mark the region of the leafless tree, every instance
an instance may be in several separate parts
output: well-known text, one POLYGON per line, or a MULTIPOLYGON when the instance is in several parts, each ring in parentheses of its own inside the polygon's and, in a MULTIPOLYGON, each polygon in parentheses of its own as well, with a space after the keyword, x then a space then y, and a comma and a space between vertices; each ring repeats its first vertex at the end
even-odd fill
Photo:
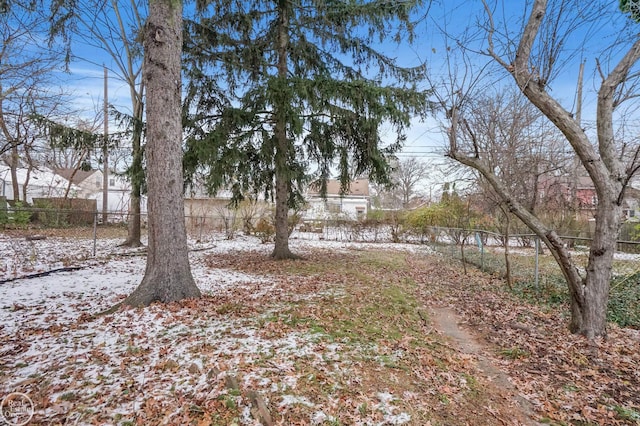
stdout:
MULTIPOLYGON (((147 7, 144 1, 138 0, 93 0, 88 2, 88 7, 77 7, 74 11, 77 38, 88 45, 107 53, 114 64, 110 71, 127 84, 131 101, 131 111, 127 114, 120 114, 127 127, 132 130, 126 134, 131 136, 130 162, 128 176, 131 182, 130 213, 127 239, 122 245, 134 247, 141 246, 141 190, 144 177, 143 164, 143 126, 145 83, 142 77, 143 65, 141 45, 143 34, 143 28, 147 13, 147 7)), ((92 62, 94 58, 80 58, 85 61, 92 62)))
POLYGON ((394 171, 392 178, 396 183, 400 194, 403 206, 408 205, 409 201, 417 194, 419 184, 427 178, 431 169, 431 165, 428 163, 415 157, 400 159, 397 170, 394 171))
POLYGON ((563 135, 593 183, 597 196, 594 239, 591 244, 588 265, 584 273, 578 269, 565 243, 551 227, 514 194, 509 182, 482 152, 475 133, 467 128, 468 105, 469 91, 448 98, 448 119, 449 155, 458 161, 477 170, 499 195, 507 207, 545 243, 561 268, 569 288, 571 303, 570 331, 592 338, 606 335, 606 312, 611 276, 611 267, 622 216, 622 202, 627 185, 638 169, 638 146, 629 146, 628 142, 617 139, 615 114, 624 103, 633 101, 638 95, 638 61, 640 57, 640 37, 637 30, 624 33, 624 14, 611 15, 610 2, 595 0, 585 2, 576 0, 535 0, 526 8, 522 25, 499 21, 497 10, 488 0, 483 0, 486 20, 482 29, 487 41, 481 52, 508 75, 524 95, 563 135), (616 41, 612 49, 601 49, 596 60, 597 109, 595 134, 590 134, 566 107, 551 93, 550 85, 577 53, 577 49, 569 49, 571 37, 585 39, 594 28, 603 31, 611 30, 610 36, 616 41))
POLYGON ((433 168, 431 163, 416 157, 406 157, 408 158, 394 159, 390 161, 392 168, 390 179, 392 184, 387 186, 376 184, 372 185, 382 207, 387 208, 399 209, 406 208, 411 200, 415 197, 420 194, 419 188, 421 183, 425 182, 433 168))
POLYGON ((46 40, 49 22, 46 15, 17 1, 10 4, 0 16, 0 155, 10 167, 14 199, 20 200, 19 182, 17 175, 18 168, 23 165, 28 168, 27 181, 23 186, 23 195, 25 199, 29 175, 34 166, 31 156, 33 145, 38 136, 38 130, 31 119, 35 115, 51 116, 62 110, 62 96, 50 89, 54 83, 53 74, 62 64, 60 51, 53 45, 43 45, 43 40, 46 40))

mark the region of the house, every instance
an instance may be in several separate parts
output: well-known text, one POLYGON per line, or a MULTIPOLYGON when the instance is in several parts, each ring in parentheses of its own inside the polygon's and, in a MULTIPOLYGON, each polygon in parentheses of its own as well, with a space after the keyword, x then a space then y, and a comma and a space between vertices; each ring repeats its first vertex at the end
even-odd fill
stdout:
POLYGON ((0 196, 4 196, 9 200, 14 200, 18 199, 24 202, 24 187, 27 186, 26 195, 26 202, 32 204, 34 198, 40 198, 63 197, 69 188, 68 197, 77 197, 81 190, 81 188, 73 184, 69 185, 69 181, 62 176, 45 167, 34 168, 30 170, 24 167, 17 168, 16 173, 19 193, 16 198, 14 191, 13 180, 10 167, 0 163, 0 196))
POLYGON ((365 178, 360 178, 351 182, 345 192, 341 193, 341 186, 339 181, 334 179, 327 180, 327 187, 326 196, 322 198, 318 186, 311 186, 308 191, 306 199, 307 203, 307 208, 303 215, 304 220, 314 220, 331 218, 333 217, 354 220, 365 218, 370 208, 370 201, 369 180, 365 178))
MULTIPOLYGON (((56 173, 66 179, 70 179, 79 189, 77 197, 81 198, 94 199, 97 201, 97 210, 102 212, 103 198, 103 172, 100 170, 76 170, 68 168, 55 169, 56 173)), ((117 174, 110 174, 108 177, 108 201, 107 208, 108 212, 126 215, 129 211, 131 187, 130 183, 124 176, 117 174)), ((146 212, 146 197, 142 197, 141 202, 141 213, 146 212)))
MULTIPOLYGON (((594 217, 598 199, 594 185, 589 176, 582 175, 572 179, 565 176, 552 176, 541 179, 539 190, 540 199, 548 206, 552 205, 558 208, 574 205, 577 210, 576 213, 579 217, 586 220, 590 220, 594 217)), ((623 200, 623 211, 625 216, 625 220, 632 221, 640 221, 640 190, 635 187, 636 183, 632 182, 625 191, 625 196, 623 200)))
POLYGON ((623 201, 623 211, 625 215, 625 220, 631 222, 640 222, 640 190, 630 186, 626 189, 625 193, 625 197, 623 201))

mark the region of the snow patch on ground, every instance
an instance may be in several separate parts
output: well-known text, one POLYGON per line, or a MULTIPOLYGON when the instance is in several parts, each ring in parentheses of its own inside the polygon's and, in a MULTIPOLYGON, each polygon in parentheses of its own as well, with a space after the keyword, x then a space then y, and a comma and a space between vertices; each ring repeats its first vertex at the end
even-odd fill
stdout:
MULTIPOLYGON (((190 309, 169 311, 163 306, 119 311, 112 315, 92 317, 97 313, 112 307, 133 291, 143 278, 145 267, 144 249, 125 249, 117 246, 121 240, 99 240, 93 257, 93 240, 54 238, 32 241, 11 239, 0 233, 0 280, 10 280, 0 284, 0 369, 0 396, 18 389, 46 387, 49 392, 46 404, 36 412, 40 419, 72 414, 77 425, 89 418, 101 424, 115 424, 141 410, 161 408, 151 407, 187 394, 194 400, 206 401, 228 394, 223 377, 239 374, 244 386, 265 391, 287 392, 278 403, 282 410, 297 404, 321 408, 306 397, 292 394, 299 384, 292 359, 307 357, 323 364, 328 360, 340 360, 340 344, 321 344, 314 334, 290 332, 281 337, 264 336, 264 318, 258 317, 235 320, 208 317, 190 309), (33 278, 20 278, 30 274, 50 271, 67 266, 82 268, 33 278), (85 414, 69 411, 84 401, 89 405, 85 414)), ((233 240, 211 238, 207 241, 189 242, 192 273, 197 284, 204 293, 216 296, 243 288, 254 298, 277 290, 278 283, 267 275, 250 274, 207 266, 206 258, 213 253, 248 252, 268 255, 273 247, 252 237, 239 237, 233 240)), ((344 243, 331 241, 291 240, 292 250, 303 253, 317 248, 334 251, 389 249, 420 253, 430 253, 426 246, 403 244, 344 243)), ((381 402, 387 424, 404 424, 403 414, 394 414, 391 402, 381 402)), ((309 420, 317 425, 332 418, 319 410, 309 420)), ((249 407, 241 396, 233 396, 245 413, 249 407)), ((242 424, 254 424, 250 418, 241 418, 242 424)), ((170 424, 173 413, 167 413, 166 421, 170 424)))

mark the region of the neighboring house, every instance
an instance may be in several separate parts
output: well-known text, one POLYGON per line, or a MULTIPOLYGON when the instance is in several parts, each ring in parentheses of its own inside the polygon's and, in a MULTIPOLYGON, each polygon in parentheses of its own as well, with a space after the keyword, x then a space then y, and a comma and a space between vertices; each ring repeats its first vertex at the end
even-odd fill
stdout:
POLYGON ((625 220, 631 222, 640 222, 640 190, 633 187, 628 187, 625 192, 625 197, 623 201, 623 209, 625 216, 625 220))
POLYGON ((328 180, 326 196, 323 198, 319 192, 319 188, 313 186, 309 188, 306 199, 308 205, 303 215, 304 220, 310 220, 325 219, 335 217, 339 217, 353 220, 362 219, 366 217, 370 207, 369 179, 363 178, 352 181, 344 194, 340 194, 340 181, 333 179, 328 180))
MULTIPOLYGON (((27 168, 17 168, 17 176, 19 191, 18 197, 22 202, 25 181, 27 185, 27 203, 31 204, 35 198, 63 197, 69 184, 68 180, 45 167, 40 167, 37 169, 33 169, 29 172, 27 168)), ((0 165, 0 196, 4 196, 9 200, 15 200, 11 171, 9 167, 5 165, 0 165)), ((78 197, 82 189, 76 185, 72 184, 69 193, 69 197, 78 197)))
MULTIPOLYGON (((598 198, 594 186, 589 176, 578 176, 573 185, 572 179, 565 176, 552 176, 541 180, 539 191, 540 199, 548 205, 555 205, 558 207, 571 205, 573 199, 578 210, 577 214, 583 219, 589 220, 594 218, 598 198)), ((640 189, 636 188, 633 182, 625 191, 625 196, 623 200, 623 211, 625 216, 625 220, 634 221, 640 221, 640 189)))
MULTIPOLYGON (((80 190, 78 197, 82 198, 93 199, 97 200, 97 210, 102 212, 103 196, 103 172, 100 170, 91 170, 87 171, 79 170, 75 171, 72 169, 57 169, 56 173, 61 176, 72 181, 80 190)), ((108 203, 107 208, 108 212, 126 215, 129 211, 131 186, 126 177, 114 174, 108 175, 108 203)), ((142 197, 141 204, 141 212, 146 213, 146 197, 142 197)))
POLYGON ((573 208, 577 209, 576 215, 583 219, 588 220, 593 219, 597 202, 597 197, 593 184, 588 176, 580 176, 575 178, 564 176, 542 176, 538 183, 538 192, 539 202, 548 209, 564 210, 573 208))

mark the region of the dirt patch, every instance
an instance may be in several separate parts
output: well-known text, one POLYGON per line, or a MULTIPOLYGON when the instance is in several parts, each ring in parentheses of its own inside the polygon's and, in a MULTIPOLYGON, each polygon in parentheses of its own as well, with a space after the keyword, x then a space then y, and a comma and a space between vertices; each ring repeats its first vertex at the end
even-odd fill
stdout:
POLYGON ((484 348, 470 332, 459 326, 460 319, 454 311, 448 308, 437 307, 430 309, 431 318, 437 331, 452 341, 454 348, 464 354, 472 356, 476 360, 478 370, 488 384, 495 388, 498 392, 500 396, 508 400, 511 405, 520 411, 520 421, 528 425, 540 425, 537 421, 533 420, 536 416, 529 402, 518 393, 506 374, 492 364, 492 362, 483 354, 484 348))

